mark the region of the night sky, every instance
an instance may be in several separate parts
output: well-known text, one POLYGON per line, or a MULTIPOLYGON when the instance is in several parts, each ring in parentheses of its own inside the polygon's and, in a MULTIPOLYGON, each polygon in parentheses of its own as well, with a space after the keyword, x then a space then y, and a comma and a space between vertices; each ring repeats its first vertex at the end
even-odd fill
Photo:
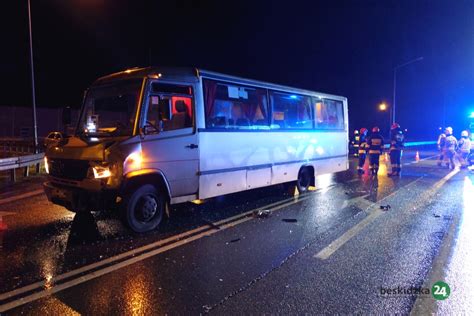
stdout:
MULTIPOLYGON (((153 65, 178 66, 194 66, 230 74, 341 95, 348 97, 351 128, 378 125, 384 127, 389 125, 388 113, 377 113, 377 104, 383 101, 392 104, 393 67, 421 56, 424 60, 399 69, 397 84, 397 114, 400 123, 415 138, 434 135, 443 123, 455 126, 455 134, 465 127, 470 110, 474 111, 474 1, 269 1, 184 1, 66 0, 32 0, 32 6, 35 67, 38 106, 80 106, 83 91, 96 77, 131 67, 153 65), (443 118, 443 105, 447 114, 443 118)), ((0 105, 31 105, 29 64, 27 0, 9 0, 2 4, 2 45, 0 63, 2 71, 0 105)))

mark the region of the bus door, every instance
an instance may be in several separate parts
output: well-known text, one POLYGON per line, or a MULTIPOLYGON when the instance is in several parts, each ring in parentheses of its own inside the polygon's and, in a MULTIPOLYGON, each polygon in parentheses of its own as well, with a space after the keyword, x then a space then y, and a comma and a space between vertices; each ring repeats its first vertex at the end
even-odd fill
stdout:
POLYGON ((169 183, 172 197, 194 194, 198 192, 198 179, 199 157, 198 137, 194 127, 195 126, 193 90, 191 85, 166 84, 161 82, 151 82, 149 87, 141 122, 142 146, 142 152, 144 163, 144 168, 149 168, 161 170, 169 183))

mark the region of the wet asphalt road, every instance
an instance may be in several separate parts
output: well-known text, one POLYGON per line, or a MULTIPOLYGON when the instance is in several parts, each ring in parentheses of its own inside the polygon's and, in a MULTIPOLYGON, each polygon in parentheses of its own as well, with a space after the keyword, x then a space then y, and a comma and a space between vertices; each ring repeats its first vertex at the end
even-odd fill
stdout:
MULTIPOLYGON (((255 313, 313 314, 320 313, 407 313, 413 311, 473 312, 469 303, 472 273, 463 263, 471 257, 469 237, 472 207, 467 197, 474 194, 474 176, 463 170, 452 172, 437 167, 434 160, 428 159, 405 165, 402 178, 387 178, 384 165, 376 182, 365 176, 359 177, 352 171, 318 177, 317 191, 301 196, 292 196, 279 187, 256 190, 213 199, 202 205, 185 204, 173 208, 169 219, 162 224, 159 231, 141 235, 133 234, 122 225, 114 213, 76 214, 48 202, 43 194, 3 204, 1 200, 40 188, 41 177, 32 178, 28 182, 5 189, 0 195, 0 212, 15 213, 3 217, 9 228, 0 234, 0 309, 9 314, 157 314, 212 313, 216 314, 255 313), (451 297, 439 304, 431 296, 399 295, 395 296, 381 295, 381 288, 432 287, 431 280, 434 276, 447 280, 451 287, 451 297), (270 210, 270 216, 260 218, 252 215, 255 210, 270 210), (381 210, 380 205, 391 205, 390 210, 381 210), (448 237, 456 235, 452 243, 448 237)), ((405 152, 405 163, 414 162, 414 152, 405 152)), ((435 153, 421 152, 422 159, 435 153)))

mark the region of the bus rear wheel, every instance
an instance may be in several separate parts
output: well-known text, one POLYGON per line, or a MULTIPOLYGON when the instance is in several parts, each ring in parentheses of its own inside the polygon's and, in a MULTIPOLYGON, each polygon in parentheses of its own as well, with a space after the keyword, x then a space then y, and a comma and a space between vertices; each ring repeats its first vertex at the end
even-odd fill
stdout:
POLYGON ((122 211, 123 219, 126 225, 130 227, 134 232, 141 233, 150 231, 156 228, 162 220, 164 211, 164 206, 165 204, 163 196, 153 185, 148 184, 137 188, 133 193, 125 197, 122 211))
POLYGON ((298 178, 296 184, 298 190, 300 194, 308 192, 310 187, 313 182, 314 176, 314 174, 312 174, 311 169, 306 167, 307 168, 303 168, 299 171, 298 178))

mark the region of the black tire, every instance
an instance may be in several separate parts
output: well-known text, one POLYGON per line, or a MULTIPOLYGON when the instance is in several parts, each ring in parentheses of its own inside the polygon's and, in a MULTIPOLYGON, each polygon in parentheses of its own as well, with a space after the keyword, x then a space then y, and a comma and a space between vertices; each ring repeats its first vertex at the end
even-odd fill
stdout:
POLYGON ((303 168, 299 171, 298 178, 296 184, 298 190, 300 194, 302 194, 308 192, 313 180, 314 176, 311 172, 310 168, 303 168))
POLYGON ((126 225, 130 227, 134 232, 141 233, 150 231, 156 228, 161 222, 163 217, 165 201, 163 195, 152 185, 148 184, 137 188, 133 193, 125 197, 122 212, 123 212, 122 217, 126 225))

